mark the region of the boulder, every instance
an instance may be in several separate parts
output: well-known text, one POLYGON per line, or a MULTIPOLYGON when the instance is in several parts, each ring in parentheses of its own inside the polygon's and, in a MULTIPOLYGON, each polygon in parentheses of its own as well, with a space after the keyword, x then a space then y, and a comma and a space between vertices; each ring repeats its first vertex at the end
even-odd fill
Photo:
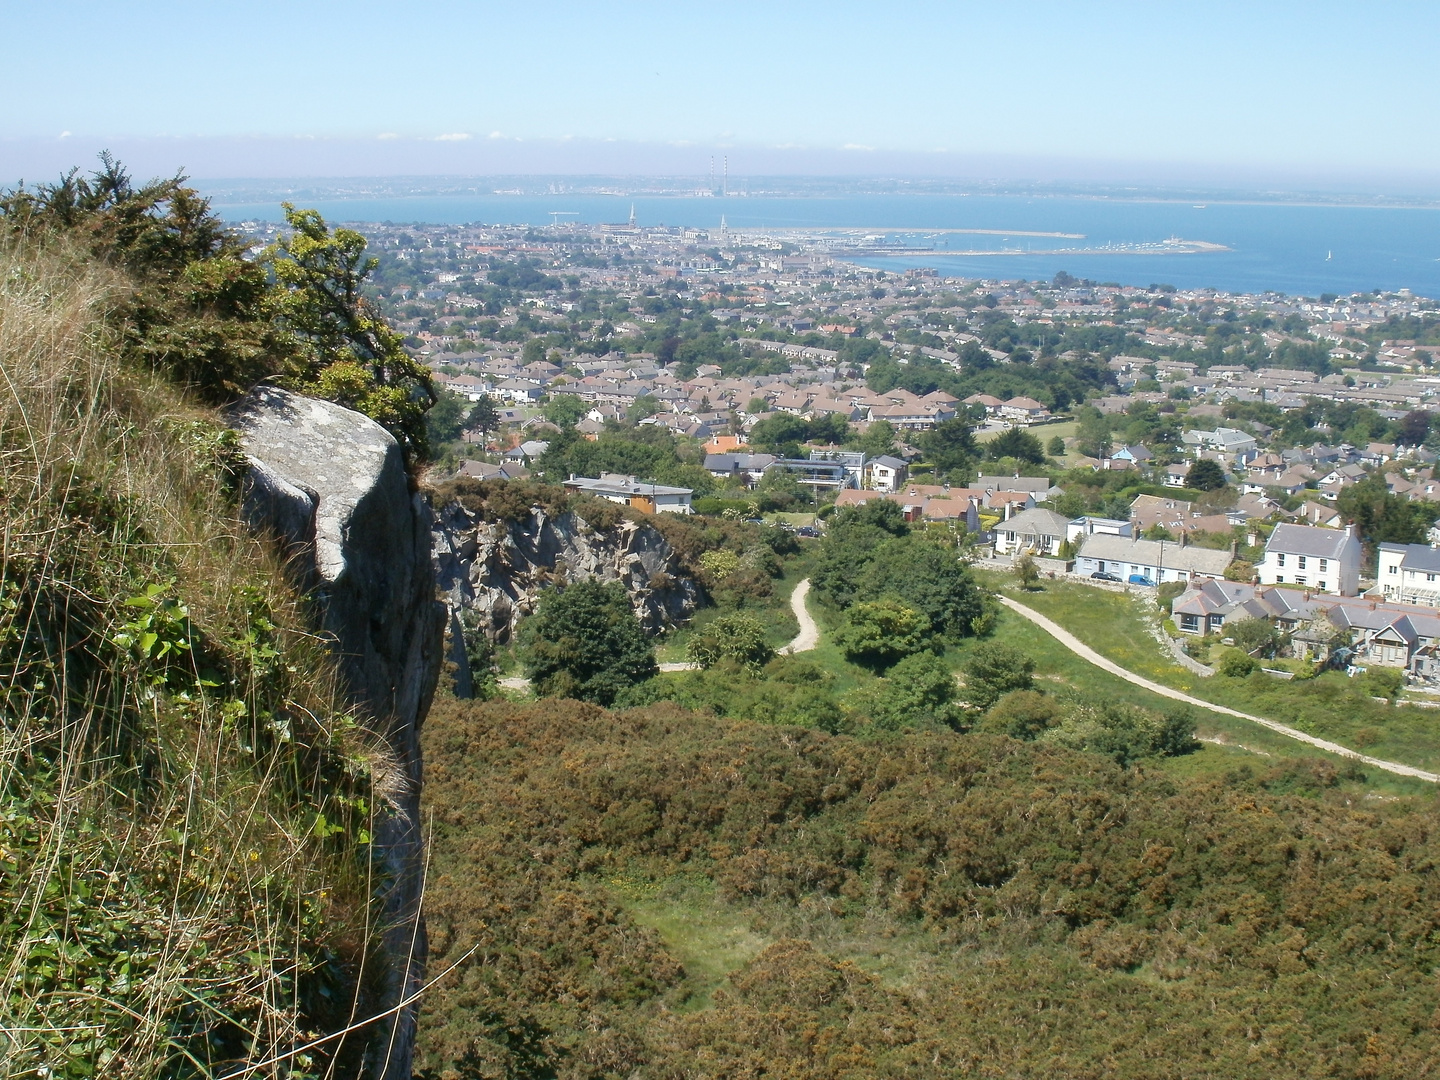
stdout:
MULTIPOLYGON (((379 792, 387 805, 377 819, 372 848, 383 889, 385 970, 381 1007, 389 1009, 422 985, 427 944, 421 908, 424 867, 419 815, 422 775, 419 734, 436 686, 443 644, 445 606, 437 600, 431 553, 431 514, 427 501, 412 489, 397 440, 369 418, 339 405, 261 386, 231 410, 230 421, 239 433, 250 463, 241 510, 250 527, 275 539, 286 552, 294 579, 316 597, 323 630, 332 638, 351 701, 387 742, 392 769, 379 779, 379 792)), ((407 1007, 372 1035, 367 1061, 370 1074, 384 1080, 409 1080, 416 1011, 407 1007)))

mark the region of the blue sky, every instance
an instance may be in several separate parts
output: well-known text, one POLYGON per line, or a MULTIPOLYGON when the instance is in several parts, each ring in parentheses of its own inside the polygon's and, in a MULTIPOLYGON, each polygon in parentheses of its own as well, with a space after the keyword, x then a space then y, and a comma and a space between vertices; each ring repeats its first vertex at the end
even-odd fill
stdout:
POLYGON ((1440 37, 1440 3, 1368 3, 915 3, 570 3, 180 2, 160 0, 24 3, 2 0, 7 57, 0 72, 0 179, 48 172, 108 144, 153 168, 188 164, 196 176, 351 175, 428 172, 705 172, 710 153, 729 153, 735 172, 792 171, 1134 180, 1357 181, 1391 187, 1440 189, 1440 95, 1433 91, 1433 50, 1440 37))

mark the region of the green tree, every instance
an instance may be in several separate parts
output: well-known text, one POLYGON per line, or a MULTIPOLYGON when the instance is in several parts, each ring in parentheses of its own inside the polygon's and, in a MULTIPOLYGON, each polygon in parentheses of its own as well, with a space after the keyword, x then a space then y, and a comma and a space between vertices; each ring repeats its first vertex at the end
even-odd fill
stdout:
POLYGON ((1019 649, 999 642, 984 642, 975 647, 963 667, 965 682, 965 695, 971 704, 986 710, 1003 696, 1013 691, 1031 689, 1035 661, 1019 649))
POLYGON ((883 597, 876 600, 854 604, 846 613, 845 621, 835 636, 836 643, 851 662, 876 670, 882 670, 925 648, 931 633, 930 623, 923 613, 891 597, 883 597))
POLYGON ((586 415, 589 410, 585 402, 570 394, 551 396, 550 401, 543 407, 543 415, 550 421, 563 429, 573 428, 586 415))
POLYGON ((922 651, 899 660, 889 671, 866 706, 875 727, 890 730, 927 723, 951 723, 954 719, 951 706, 957 695, 957 684, 954 676, 942 659, 930 651, 922 651))
POLYGON ((764 628, 756 619, 744 614, 736 613, 717 617, 687 643, 687 653, 691 661, 707 669, 727 658, 754 670, 758 670, 774 658, 774 651, 766 641, 764 628))
POLYGON ((1034 558, 1028 552, 1015 561, 1012 570, 1015 576, 1020 582, 1022 589, 1029 590, 1039 578, 1039 568, 1034 558))
POLYGON ((1193 490, 1204 491, 1216 491, 1226 486, 1227 480, 1224 470, 1216 461, 1209 459, 1202 459, 1195 462, 1186 474, 1185 486, 1193 490))
POLYGON ((1044 449, 1040 439, 1015 425, 986 444, 987 457, 994 460, 1010 457, 1029 464, 1042 464, 1045 459, 1044 449))
POLYGON ((1284 637, 1266 618, 1245 618, 1225 625, 1226 636, 1231 637, 1239 648, 1252 656, 1258 652, 1265 658, 1273 658, 1287 644, 1284 637))
POLYGON ((1369 545, 1385 542, 1405 544, 1425 542, 1427 533, 1434 516, 1432 504, 1422 501, 1413 502, 1401 496, 1390 493, 1382 476, 1373 476, 1342 489, 1336 501, 1336 508, 1343 516, 1357 525, 1362 539, 1369 545))
POLYGON ((1076 448, 1082 454, 1090 457, 1101 458, 1107 457, 1113 444, 1112 435, 1109 419, 1094 408, 1089 406, 1077 411, 1079 421, 1076 437, 1076 448))
POLYGON ((479 431, 483 436, 494 430, 499 426, 500 414, 493 399, 488 395, 482 395, 474 404, 465 420, 465 429, 479 431))
POLYGON ((652 647, 632 609, 624 586, 588 580, 545 592, 535 615, 522 627, 522 643, 527 654, 527 672, 540 694, 611 704, 620 691, 654 676, 658 672, 652 647))
POLYGON ((546 361, 546 350, 544 340, 538 337, 527 340, 522 350, 521 360, 524 365, 546 361))
POLYGON ((893 454, 896 449, 896 431, 889 421, 882 419, 870 423, 859 442, 860 449, 872 457, 893 454))
POLYGON ((331 231, 317 210, 297 210, 291 203, 282 205, 290 232, 265 249, 260 260, 273 276, 277 285, 276 320, 288 339, 294 373, 289 382, 296 389, 355 409, 377 421, 396 437, 410 461, 423 459, 429 449, 423 415, 435 403, 436 394, 429 371, 405 352, 401 335, 388 325, 361 290, 379 262, 365 256, 366 240, 360 233, 341 228, 331 231))
POLYGON ((1058 435, 1051 438, 1046 449, 1051 457, 1062 457, 1066 452, 1065 440, 1058 435))
POLYGON ((446 391, 439 391, 435 404, 425 413, 425 421, 427 444, 433 450, 459 438, 467 412, 467 401, 459 395, 446 391))
POLYGON ((1238 649, 1231 649, 1226 651, 1218 666, 1218 672, 1223 676, 1238 678, 1242 678, 1251 674, 1258 666, 1257 662, 1244 652, 1238 649))
POLYGON ((974 476, 974 461, 980 455, 969 424, 959 417, 938 423, 933 429, 920 435, 918 441, 929 462, 933 464, 938 475, 949 479, 950 483, 964 483, 974 476))

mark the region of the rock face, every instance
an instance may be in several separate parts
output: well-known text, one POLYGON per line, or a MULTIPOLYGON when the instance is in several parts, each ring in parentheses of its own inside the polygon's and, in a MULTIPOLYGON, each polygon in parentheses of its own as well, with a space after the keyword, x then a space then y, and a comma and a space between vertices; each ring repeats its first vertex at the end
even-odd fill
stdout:
POLYGON ((557 582, 593 579, 625 585, 637 616, 648 632, 656 633, 687 620, 701 603, 700 588, 681 569, 678 556, 656 528, 626 520, 603 532, 591 529, 577 514, 568 511, 552 517, 537 506, 524 521, 486 523, 457 502, 438 509, 433 530, 433 550, 438 584, 455 617, 462 609, 474 613, 488 636, 497 643, 509 642, 522 618, 533 612, 542 588, 557 582))
MULTIPOLYGON (((422 985, 427 942, 421 907, 424 866, 419 814, 422 775, 419 736, 436 685, 442 654, 445 606, 436 600, 428 502, 411 490, 398 444, 383 428, 357 412, 274 388, 260 387, 230 414, 251 462, 242 508, 249 525, 285 546, 295 578, 318 598, 324 630, 332 635, 349 694, 389 743, 395 774, 381 778, 381 793, 390 806, 377 820, 373 848, 383 881, 385 969, 382 1008, 392 1007, 422 985)), ((368 1073, 379 1080, 410 1080, 416 1010, 411 1006, 377 1027, 367 1052, 368 1073)))

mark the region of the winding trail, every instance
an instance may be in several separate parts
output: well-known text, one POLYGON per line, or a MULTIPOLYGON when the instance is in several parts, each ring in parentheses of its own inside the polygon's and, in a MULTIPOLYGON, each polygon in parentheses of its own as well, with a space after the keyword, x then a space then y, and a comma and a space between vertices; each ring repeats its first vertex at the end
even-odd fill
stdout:
POLYGON ((806 602, 811 586, 808 577, 798 583, 792 593, 790 603, 800 627, 800 633, 789 643, 777 651, 781 654, 791 654, 815 650, 819 640, 819 627, 808 611, 806 602))
MULTIPOLYGON (((791 606, 800 627, 798 635, 790 642, 777 651, 781 656, 814 650, 819 641, 819 628, 806 607, 806 599, 810 590, 810 583, 807 578, 797 583, 790 599, 791 606)), ((516 691, 526 691, 530 685, 530 680, 523 677, 508 677, 498 680, 500 686, 516 691)), ((678 672, 698 669, 699 665, 693 662, 667 662, 657 665, 660 672, 678 672)))
POLYGON ((1287 725, 1200 699, 1136 675, 1098 653, 1055 622, 1036 611, 1005 596, 997 596, 1000 602, 1050 634, 1082 659, 1128 682, 1158 695, 1203 709, 1253 722, 1277 733, 1334 754, 1352 758, 1394 774, 1440 784, 1440 774, 1410 766, 1364 755, 1346 747, 1308 734, 1287 725))

